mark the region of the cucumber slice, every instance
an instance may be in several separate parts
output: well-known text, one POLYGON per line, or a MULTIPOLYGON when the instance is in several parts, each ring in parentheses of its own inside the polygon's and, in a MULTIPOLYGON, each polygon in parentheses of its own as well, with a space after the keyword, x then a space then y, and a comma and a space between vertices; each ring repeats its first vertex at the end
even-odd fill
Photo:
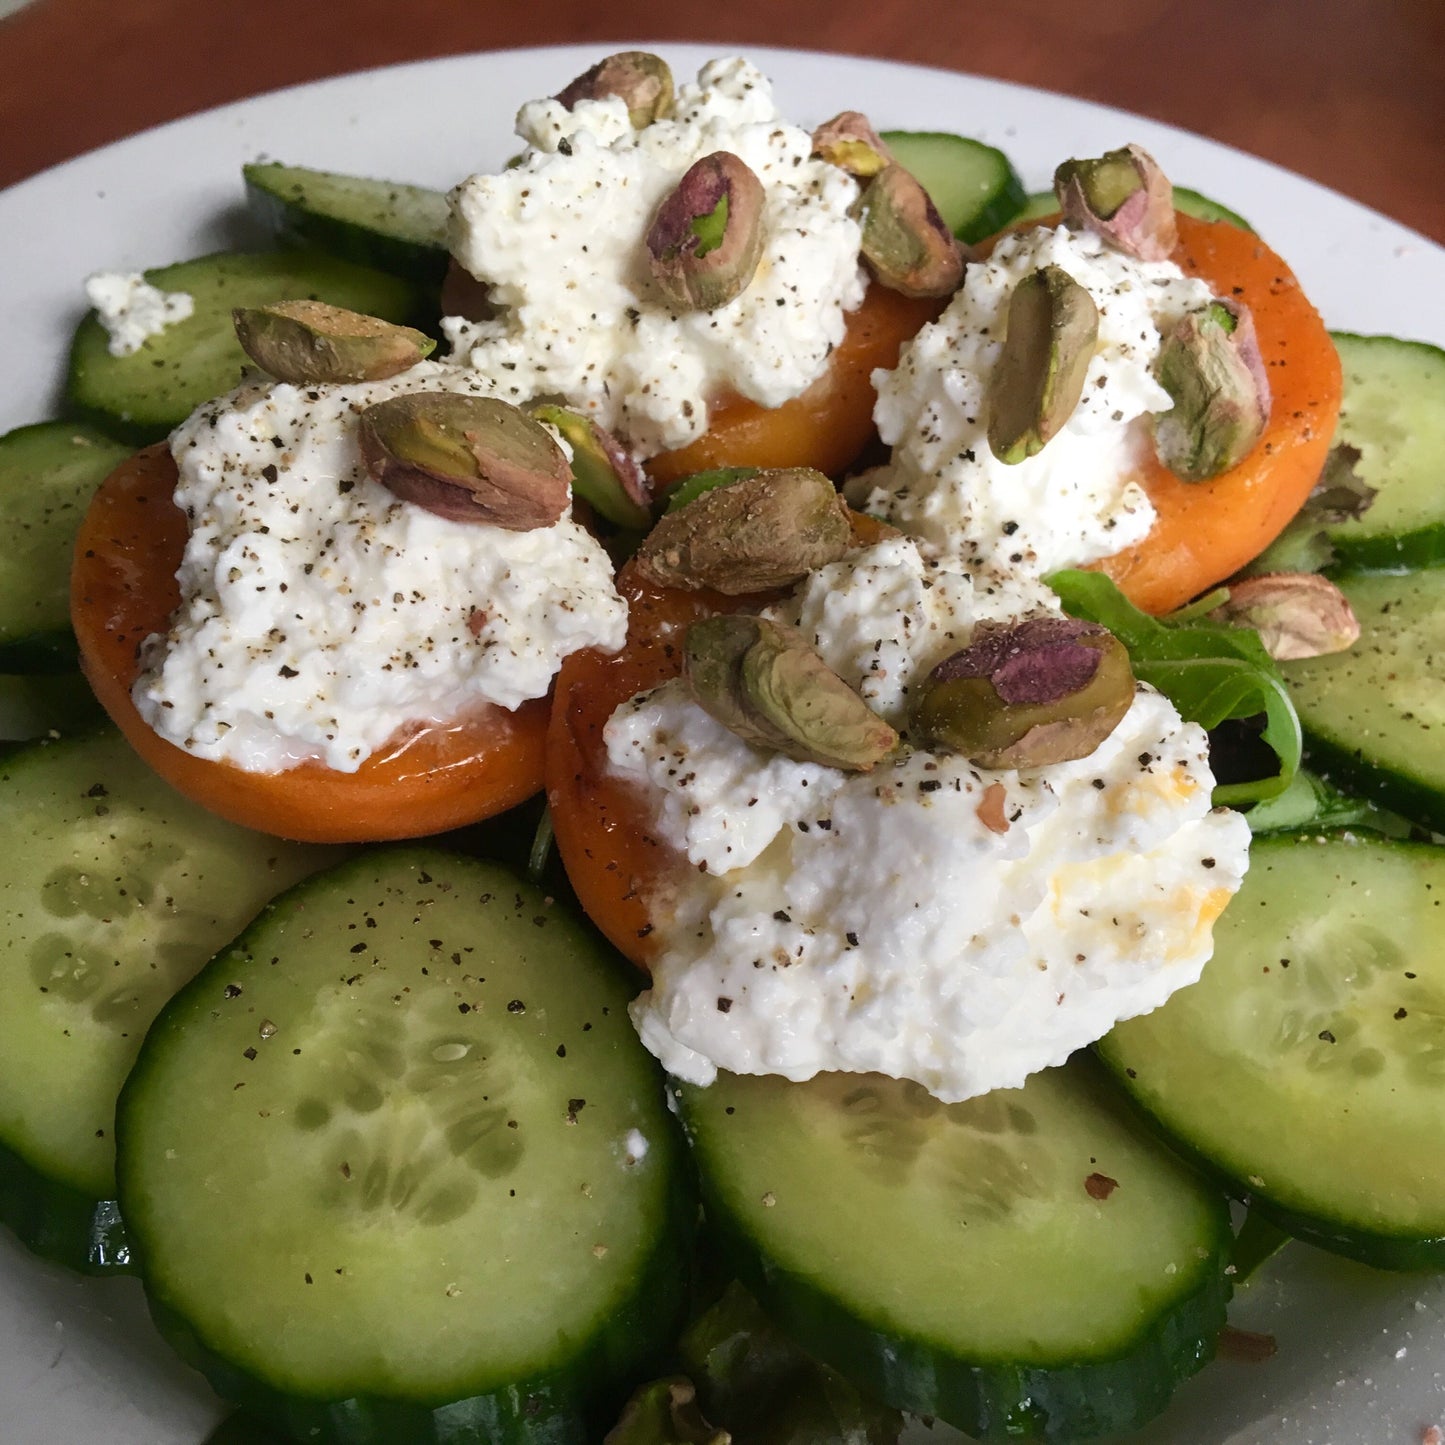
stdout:
POLYGON ((1293 1235, 1380 1267, 1408 1269, 1445 1266, 1445 976, 1440 969, 1441 901, 1445 896, 1445 848, 1346 834, 1258 840, 1244 885, 1215 928, 1215 953, 1201 980, 1153 1013, 1118 1025, 1098 1047, 1109 1065, 1165 1130, 1232 1180, 1234 1188, 1293 1235))
POLYGON ((86 680, 78 673, 46 674, 0 675, 0 743, 31 740, 92 730, 104 721, 105 715, 86 680))
POLYGON ((275 893, 337 855, 335 850, 300 847, 237 828, 183 800, 150 772, 118 734, 108 730, 91 736, 19 748, 0 760, 0 855, 7 859, 0 889, 0 1058, 0 1216, 32 1249, 75 1267, 99 1270, 125 1261, 116 1233, 113 1128, 116 1096, 153 1017, 169 997, 275 893))
POLYGON ((1440 481, 1445 470, 1445 352, 1436 346, 1387 337, 1332 333, 1343 367, 1344 389, 1335 440, 1360 450, 1355 472, 1378 492, 1364 515, 1329 527, 1326 532, 1341 568, 1403 568, 1435 566, 1445 561, 1445 489, 1440 481))
POLYGON ((897 161, 913 174, 926 189, 945 222, 960 240, 971 244, 995 233, 1017 217, 1026 197, 1021 181, 1003 152, 979 141, 949 133, 889 131, 881 134, 897 161))
POLYGON ((498 867, 428 849, 374 850, 286 894, 175 998, 152 1028, 118 1105, 120 1199, 158 1325, 220 1391, 296 1437, 375 1445, 406 1441, 585 1442, 602 1436, 581 1421, 594 1405, 612 1412, 679 1325, 694 1204, 655 1064, 633 1034, 626 1010, 631 983, 607 946, 547 896, 498 867))
POLYGON ((110 471, 129 455, 131 449, 78 422, 47 422, 19 428, 0 437, 0 528, 8 541, 0 560, 0 672, 70 671, 75 665, 75 647, 69 620, 69 570, 75 536, 92 494, 110 471))
POLYGON ((449 206, 446 193, 412 185, 344 175, 273 163, 252 163, 242 168, 251 213, 283 244, 313 246, 328 253, 437 287, 447 270, 449 206))
POLYGON ((702 1180, 710 1224, 718 1226, 742 1278, 777 1321, 809 1351, 888 1404, 941 1418, 981 1437, 1073 1440, 1131 1428, 1160 1410, 1176 1384, 1207 1360, 1224 1319, 1231 1240, 1225 1201, 1137 1131, 1107 1083, 1084 1060, 1033 1076, 1024 1087, 945 1107, 915 1084, 874 1076, 824 1075, 802 1085, 768 1077, 721 1076, 709 1089, 682 1087, 678 1096, 702 1180))
POLYGON ((147 281, 166 292, 188 292, 194 299, 194 314, 146 341, 134 354, 117 357, 109 355, 107 333, 93 313, 80 323, 72 343, 67 384, 70 403, 104 429, 138 446, 159 440, 202 403, 235 387, 247 360, 233 331, 232 310, 240 306, 253 307, 284 299, 314 298, 397 322, 412 322, 424 309, 414 285, 374 269, 311 251, 220 253, 145 272, 147 281))
MULTIPOLYGON (((1239 214, 1218 202, 1186 187, 1175 185, 1173 189, 1173 202, 1176 210, 1197 219, 1210 222, 1224 222, 1253 233, 1255 228, 1239 214)), ((1053 190, 1031 193, 1026 199, 1017 220, 1035 219, 1057 213, 1059 209, 1058 197, 1053 190)))
POLYGON ((1445 680, 1438 660, 1445 656, 1445 572, 1445 568, 1399 575, 1357 574, 1335 578, 1361 622, 1361 637, 1348 651, 1280 665, 1305 734, 1307 759, 1318 772, 1435 831, 1445 831, 1445 680))

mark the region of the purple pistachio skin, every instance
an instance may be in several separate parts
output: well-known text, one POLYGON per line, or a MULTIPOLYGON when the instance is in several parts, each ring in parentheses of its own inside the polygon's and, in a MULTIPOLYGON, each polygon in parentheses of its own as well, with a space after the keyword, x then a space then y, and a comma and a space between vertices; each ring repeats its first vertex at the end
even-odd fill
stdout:
POLYGON ((704 157, 690 167, 658 209, 646 237, 647 255, 655 285, 671 305, 683 310, 715 310, 740 296, 754 277, 761 259, 765 240, 763 222, 764 190, 757 176, 737 155, 721 150, 704 157))

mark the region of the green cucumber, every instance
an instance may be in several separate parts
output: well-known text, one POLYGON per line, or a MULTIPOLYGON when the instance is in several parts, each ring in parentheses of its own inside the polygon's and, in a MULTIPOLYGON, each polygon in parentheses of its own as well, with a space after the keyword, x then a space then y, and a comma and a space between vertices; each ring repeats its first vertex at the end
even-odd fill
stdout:
POLYGON ((970 244, 994 234, 1017 217, 1026 197, 1021 182, 1008 158, 999 149, 969 138, 949 133, 890 131, 881 134, 896 160, 915 176, 927 191, 946 224, 960 240, 970 244))
POLYGON ((75 665, 75 647, 69 620, 69 570, 75 535, 91 496, 104 478, 131 453, 129 448, 78 422, 48 422, 22 427, 0 437, 0 529, 8 540, 0 562, 0 673, 70 671, 75 665))
POLYGON ((77 672, 48 674, 0 674, 0 743, 24 741, 91 730, 104 720, 105 715, 85 678, 77 672))
POLYGON ((287 893, 173 1000, 153 1026, 117 1107, 119 1199, 157 1324, 220 1392, 295 1437, 371 1445, 472 1440, 578 1445, 601 1437, 592 1412, 612 1412, 667 1346, 680 1322, 695 1201, 657 1069, 626 1017, 633 982, 618 957, 575 916, 503 868, 429 849, 373 850, 287 893))
POLYGON ((1378 491, 1362 516, 1330 525, 1325 531, 1341 569, 1428 567, 1445 563, 1445 351, 1434 345, 1389 337, 1332 333, 1343 368, 1344 387, 1335 441, 1359 451, 1356 475, 1378 491))
POLYGON ((1232 1240, 1225 1201, 1139 1132, 1114 1090, 1085 1060, 1033 1076, 1025 1086, 945 1107, 916 1084, 876 1076, 824 1075, 799 1085, 771 1077, 722 1076, 706 1090, 683 1085, 677 1095, 701 1178, 707 1212, 742 1279, 773 1317, 811 1353, 887 1404, 946 1420, 980 1437, 1072 1440, 1131 1429, 1161 1409, 1175 1385, 1209 1358, 1224 1318, 1232 1240))
MULTIPOLYGON (((1225 222, 1245 231, 1254 232, 1255 228, 1236 212, 1212 199, 1186 187, 1175 185, 1173 189, 1173 202, 1176 210, 1192 218, 1208 222, 1225 222)), ((1026 199, 1017 219, 1022 220, 1034 219, 1058 213, 1059 208, 1058 197, 1053 190, 1031 193, 1026 199)))
POLYGON ((0 853, 6 860, 0 896, 0 1073, 0 1217, 30 1248, 77 1268, 102 1270, 125 1262, 114 1207, 114 1102, 149 1025, 167 999, 271 897, 337 853, 289 844, 224 823, 176 794, 144 765, 116 731, 19 748, 0 759, 0 853))
POLYGON ((80 322, 72 343, 67 384, 69 404, 109 433, 140 446, 161 439, 202 403, 235 388, 247 359, 233 331, 232 312, 235 307, 253 307, 284 299, 313 298, 397 322, 411 322, 426 310, 419 292, 412 284, 369 267, 307 251, 220 253, 145 272, 147 282, 164 291, 189 293, 194 299, 194 313, 145 341, 134 354, 110 356, 107 332, 93 313, 80 322))
POLYGON ((1098 1049, 1128 1090, 1174 1139, 1232 1181, 1232 1188, 1289 1233, 1378 1267, 1409 1269, 1445 1266, 1445 982, 1440 951, 1445 909, 1445 848, 1345 833, 1256 840, 1243 888, 1215 926, 1215 951, 1202 979, 1153 1013, 1117 1025, 1098 1049))
POLYGON ((1445 567, 1406 574, 1354 574, 1335 578, 1361 624, 1361 636, 1348 651, 1280 664, 1305 735, 1306 754, 1311 766, 1331 780, 1371 798, 1418 824, 1445 833, 1445 672, 1445 567))
POLYGON ((284 245, 310 245, 331 254, 438 287, 447 269, 449 207, 446 193, 418 186, 271 163, 246 164, 242 170, 251 213, 284 245))

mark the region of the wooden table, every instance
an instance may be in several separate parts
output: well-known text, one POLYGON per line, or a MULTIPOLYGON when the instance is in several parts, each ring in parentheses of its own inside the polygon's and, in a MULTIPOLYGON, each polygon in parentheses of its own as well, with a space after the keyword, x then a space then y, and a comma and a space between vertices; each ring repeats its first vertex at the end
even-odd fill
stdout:
POLYGON ((240 0, 36 0, 0 23, 0 186, 131 132, 207 107, 280 86, 389 62, 539 43, 596 41, 600 56, 618 37, 716 41, 722 49, 768 44, 848 52, 959 69, 1063 91, 1157 117, 1252 152, 1315 178, 1445 243, 1445 5, 1439 0, 1036 0, 814 0, 628 0, 550 0, 545 6, 510 0, 240 0))

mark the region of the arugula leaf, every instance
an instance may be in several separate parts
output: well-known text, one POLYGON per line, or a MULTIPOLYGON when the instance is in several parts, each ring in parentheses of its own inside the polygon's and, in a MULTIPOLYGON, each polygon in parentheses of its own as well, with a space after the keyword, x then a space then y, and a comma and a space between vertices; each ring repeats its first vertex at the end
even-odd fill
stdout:
POLYGON ((1192 608, 1174 618, 1156 618, 1135 608, 1108 577, 1098 573, 1067 569, 1046 579, 1070 615, 1104 625, 1127 647, 1135 675, 1168 696, 1183 717, 1209 730, 1229 719, 1265 715, 1262 739, 1279 758, 1279 772, 1273 777, 1217 786, 1213 802, 1236 807, 1274 797, 1288 787, 1301 763, 1302 737, 1298 719, 1278 668, 1253 630, 1209 621, 1192 608))

